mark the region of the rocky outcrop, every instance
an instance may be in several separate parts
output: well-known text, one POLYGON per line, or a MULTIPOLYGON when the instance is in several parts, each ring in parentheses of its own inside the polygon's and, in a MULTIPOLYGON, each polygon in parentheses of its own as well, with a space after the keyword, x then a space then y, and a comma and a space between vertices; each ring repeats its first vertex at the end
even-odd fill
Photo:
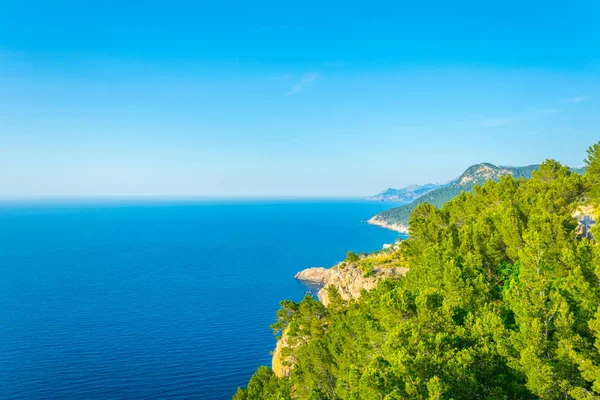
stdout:
MULTIPOLYGON (((398 278, 407 274, 408 268, 398 267, 390 268, 374 267, 367 277, 364 271, 360 270, 355 263, 343 262, 329 269, 320 267, 306 269, 296 274, 295 278, 306 283, 311 286, 319 287, 318 294, 319 300, 327 307, 329 303, 329 297, 327 289, 330 285, 335 287, 343 300, 349 300, 358 298, 363 290, 370 290, 376 287, 377 283, 383 279, 390 278, 398 278)), ((284 356, 285 348, 289 349, 290 345, 288 342, 288 328, 286 328, 283 333, 276 346, 272 359, 272 369, 275 375, 280 378, 285 378, 289 376, 292 369, 296 361, 290 356, 284 356)))
POLYGON ((367 221, 369 224, 381 227, 405 234, 408 234, 408 225, 387 222, 381 218, 377 216, 373 217, 367 221))
POLYGON ((295 279, 320 287, 326 286, 330 278, 333 268, 314 267, 303 270, 295 275, 295 279))
POLYGON ((367 277, 355 264, 347 263, 342 263, 330 269, 320 268, 310 268, 302 271, 296 274, 295 278, 319 287, 318 296, 319 299, 326 307, 329 303, 329 298, 327 290, 328 286, 332 285, 336 288, 342 299, 347 300, 359 298, 361 290, 370 290, 376 287, 377 283, 381 280, 387 278, 397 278, 406 274, 408 268, 397 267, 395 268, 379 268, 375 267, 372 272, 367 277))
POLYGON ((585 238, 592 240, 595 239, 591 231, 592 228, 596 226, 596 220, 594 216, 594 206, 587 204, 589 205, 581 206, 571 215, 577 219, 578 225, 577 232, 580 237, 585 238))
POLYGON ((288 347, 287 338, 288 329, 286 328, 283 333, 281 338, 278 340, 272 359, 272 369, 275 375, 279 378, 285 378, 289 377, 292 367, 292 363, 284 358, 283 353, 284 348, 288 347))

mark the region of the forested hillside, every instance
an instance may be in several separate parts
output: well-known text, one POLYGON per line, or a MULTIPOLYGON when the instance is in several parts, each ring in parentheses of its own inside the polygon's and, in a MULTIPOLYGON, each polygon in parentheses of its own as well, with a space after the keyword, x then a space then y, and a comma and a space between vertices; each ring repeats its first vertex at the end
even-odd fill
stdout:
POLYGON ((434 184, 412 185, 399 189, 389 188, 371 197, 367 198, 367 200, 378 201, 401 202, 411 202, 434 190, 450 185, 451 182, 444 184, 434 184))
POLYGON ((411 212, 421 203, 429 203, 437 207, 441 207, 445 203, 456 197, 462 192, 472 192, 475 186, 483 184, 486 180, 491 179, 497 181, 504 175, 511 175, 517 179, 521 177, 530 178, 532 171, 539 167, 538 165, 532 165, 524 167, 501 167, 486 163, 481 163, 470 167, 457 179, 447 186, 441 187, 431 191, 413 201, 412 203, 382 211, 373 218, 372 222, 378 221, 386 224, 395 225, 399 227, 404 227, 404 231, 408 231, 408 224, 411 212))
POLYGON ((544 162, 530 179, 502 176, 498 182, 489 179, 483 186, 475 186, 473 194, 463 193, 439 209, 427 203, 419 204, 410 216, 410 236, 394 254, 411 268, 404 278, 383 280, 373 291, 363 293, 358 300, 346 302, 330 288, 328 308, 309 296, 299 303, 284 301, 273 326, 276 333, 286 332, 285 361, 291 369, 288 378, 277 378, 269 367, 260 367, 245 388, 238 390, 233 399, 593 399, 600 397, 600 249, 594 241, 582 238, 573 214, 580 207, 591 204, 597 207, 600 197, 600 143, 589 149, 586 175, 580 175, 552 160, 544 162))
MULTIPOLYGON (((530 178, 532 173, 540 165, 532 165, 524 167, 500 167, 487 163, 470 166, 460 177, 449 184, 432 190, 419 197, 411 203, 383 211, 372 218, 369 222, 374 224, 392 228, 405 233, 408 232, 408 224, 411 212, 420 204, 427 202, 439 208, 448 201, 454 198, 463 192, 472 192, 475 186, 483 184, 488 179, 498 181, 502 175, 510 175, 517 179, 522 177, 526 178, 530 178)), ((586 172, 583 168, 571 168, 571 172, 576 172, 582 174, 586 172)))

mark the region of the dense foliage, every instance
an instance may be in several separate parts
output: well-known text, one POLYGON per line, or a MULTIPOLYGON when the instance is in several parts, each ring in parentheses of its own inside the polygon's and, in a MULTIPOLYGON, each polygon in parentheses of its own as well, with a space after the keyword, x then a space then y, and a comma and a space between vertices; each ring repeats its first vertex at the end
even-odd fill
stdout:
MULTIPOLYGON (((484 184, 486 180, 490 179, 495 181, 499 181, 501 176, 508 174, 512 175, 514 179, 525 178, 530 178, 533 171, 537 169, 540 165, 532 165, 524 167, 500 167, 487 163, 482 163, 470 167, 458 178, 449 185, 433 190, 412 202, 408 204, 383 211, 375 216, 380 220, 391 224, 408 225, 411 213, 422 203, 428 203, 438 207, 455 198, 463 192, 473 192, 475 186, 484 184)), ((583 174, 584 169, 571 169, 571 171, 583 174)))
POLYGON ((234 399, 513 399, 600 399, 600 249, 592 241, 579 237, 574 211, 589 200, 585 194, 599 190, 598 172, 600 145, 592 151, 587 161, 588 172, 584 177, 551 160, 544 162, 529 180, 507 176, 474 188, 474 193, 463 193, 440 209, 426 203, 419 204, 410 217, 410 237, 393 254, 409 264, 410 270, 405 278, 384 281, 356 301, 345 304, 331 287, 328 309, 310 296, 299 303, 284 301, 274 328, 279 333, 285 330, 287 343, 285 356, 292 367, 289 377, 280 379, 267 367, 261 367, 251 379, 247 388, 239 390, 234 399))
POLYGON ((587 175, 590 182, 590 186, 589 195, 596 203, 600 202, 600 142, 590 147, 587 152, 588 156, 585 161, 586 165, 587 175))

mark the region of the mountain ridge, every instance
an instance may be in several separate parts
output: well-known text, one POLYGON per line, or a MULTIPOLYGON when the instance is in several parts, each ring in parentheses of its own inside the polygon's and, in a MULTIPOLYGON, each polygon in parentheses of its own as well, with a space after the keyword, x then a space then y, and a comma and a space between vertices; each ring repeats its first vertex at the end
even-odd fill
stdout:
POLYGON ((442 184, 428 183, 423 185, 413 184, 400 189, 390 188, 376 194, 376 195, 368 197, 367 200, 373 201, 390 202, 411 202, 424 195, 436 189, 450 185, 454 181, 452 181, 442 184))
MULTIPOLYGON (((439 208, 446 202, 457 196, 462 192, 473 192, 475 185, 481 185, 489 179, 497 181, 504 175, 512 175, 515 179, 524 178, 530 178, 533 171, 539 167, 539 164, 518 167, 510 166, 500 166, 487 162, 471 165, 461 175, 446 186, 435 189, 421 196, 408 204, 386 210, 379 213, 370 219, 367 223, 404 233, 408 233, 408 224, 411 212, 416 208, 418 204, 425 202, 429 203, 439 208)), ((572 169, 573 171, 581 173, 580 169, 572 169)))

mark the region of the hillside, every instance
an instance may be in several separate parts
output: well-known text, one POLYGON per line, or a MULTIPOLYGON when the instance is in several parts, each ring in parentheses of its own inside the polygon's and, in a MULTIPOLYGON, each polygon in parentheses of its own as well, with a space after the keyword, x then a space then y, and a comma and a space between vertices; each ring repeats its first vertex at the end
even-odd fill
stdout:
POLYGON ((431 191, 425 194, 409 204, 383 211, 372 218, 369 223, 406 233, 408 232, 408 223, 411 212, 420 204, 426 202, 438 207, 457 196, 462 192, 472 192, 475 186, 484 184, 487 179, 498 181, 502 175, 511 175, 517 179, 522 177, 526 178, 530 178, 533 171, 539 167, 539 165, 533 165, 522 167, 506 167, 498 166, 488 163, 481 163, 469 167, 460 177, 449 184, 431 191))
MULTIPOLYGON (((407 267, 406 275, 382 280, 371 290, 362 290, 359 297, 341 294, 348 285, 329 284, 327 291, 327 307, 310 295, 298 302, 282 301, 273 330, 282 336, 276 354, 278 374, 268 367, 260 367, 245 387, 238 390, 234 400, 367 399, 600 399, 600 268, 600 246, 580 233, 574 213, 582 208, 597 213, 600 202, 600 142, 590 153, 588 172, 582 176, 552 160, 545 161, 538 170, 510 169, 515 176, 531 174, 531 179, 504 179, 495 183, 493 177, 509 169, 482 164, 471 168, 456 182, 466 186, 481 179, 489 179, 472 195, 460 195, 441 209, 422 203, 414 211, 410 237, 381 257, 388 265, 407 267)), ((364 258, 346 257, 359 267, 364 258)), ((597 237, 597 227, 591 231, 597 237)))
POLYGON ((416 185, 412 185, 399 189, 390 188, 375 195, 366 199, 373 201, 406 202, 411 202, 432 191, 449 185, 453 182, 451 182, 444 184, 434 184, 416 185))

